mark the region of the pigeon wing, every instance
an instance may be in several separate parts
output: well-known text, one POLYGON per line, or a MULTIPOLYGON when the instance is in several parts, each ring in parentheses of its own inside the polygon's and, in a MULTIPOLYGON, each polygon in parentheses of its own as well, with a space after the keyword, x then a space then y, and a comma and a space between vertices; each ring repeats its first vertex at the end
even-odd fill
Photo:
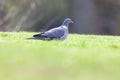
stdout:
POLYGON ((47 38, 56 39, 60 39, 63 35, 64 37, 65 30, 63 28, 59 27, 58 28, 54 28, 48 31, 47 31, 43 34, 41 35, 47 38))

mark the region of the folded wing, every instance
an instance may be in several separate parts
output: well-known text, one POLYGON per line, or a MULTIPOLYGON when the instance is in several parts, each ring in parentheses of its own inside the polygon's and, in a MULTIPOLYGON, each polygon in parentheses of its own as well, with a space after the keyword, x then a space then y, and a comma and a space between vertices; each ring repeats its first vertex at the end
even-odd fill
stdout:
POLYGON ((58 28, 54 28, 50 30, 39 34, 33 35, 33 37, 41 39, 47 38, 51 40, 54 39, 59 39, 63 36, 64 36, 65 31, 64 30, 63 28, 59 27, 58 28))

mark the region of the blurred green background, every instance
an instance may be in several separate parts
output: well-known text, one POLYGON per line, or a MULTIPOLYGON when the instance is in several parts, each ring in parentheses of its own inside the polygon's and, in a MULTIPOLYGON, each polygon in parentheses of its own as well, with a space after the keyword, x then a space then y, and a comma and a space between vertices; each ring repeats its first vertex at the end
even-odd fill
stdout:
POLYGON ((50 29, 50 28, 59 26, 65 18, 70 17, 74 22, 70 28, 70 32, 72 33, 91 34, 102 34, 115 35, 119 35, 120 33, 120 0, 48 0, 50 1, 46 0, 0 0, 0 30, 3 31, 44 31, 50 29))

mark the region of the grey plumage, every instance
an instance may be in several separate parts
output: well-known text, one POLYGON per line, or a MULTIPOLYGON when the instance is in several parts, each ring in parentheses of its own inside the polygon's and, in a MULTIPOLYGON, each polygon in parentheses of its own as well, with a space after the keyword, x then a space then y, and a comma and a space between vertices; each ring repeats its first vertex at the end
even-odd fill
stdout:
POLYGON ((68 19, 65 19, 62 25, 56 28, 51 29, 47 31, 43 32, 42 33, 33 35, 33 38, 36 39, 49 40, 55 40, 53 39, 58 40, 65 40, 67 36, 69 31, 68 32, 69 23, 73 22, 72 21, 70 18, 66 18, 68 19))

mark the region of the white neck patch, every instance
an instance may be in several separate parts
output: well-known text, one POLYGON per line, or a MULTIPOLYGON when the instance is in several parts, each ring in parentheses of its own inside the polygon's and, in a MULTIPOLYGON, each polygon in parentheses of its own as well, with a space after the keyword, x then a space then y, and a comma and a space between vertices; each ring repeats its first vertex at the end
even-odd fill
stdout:
POLYGON ((68 27, 66 26, 62 26, 63 28, 68 29, 68 27))

